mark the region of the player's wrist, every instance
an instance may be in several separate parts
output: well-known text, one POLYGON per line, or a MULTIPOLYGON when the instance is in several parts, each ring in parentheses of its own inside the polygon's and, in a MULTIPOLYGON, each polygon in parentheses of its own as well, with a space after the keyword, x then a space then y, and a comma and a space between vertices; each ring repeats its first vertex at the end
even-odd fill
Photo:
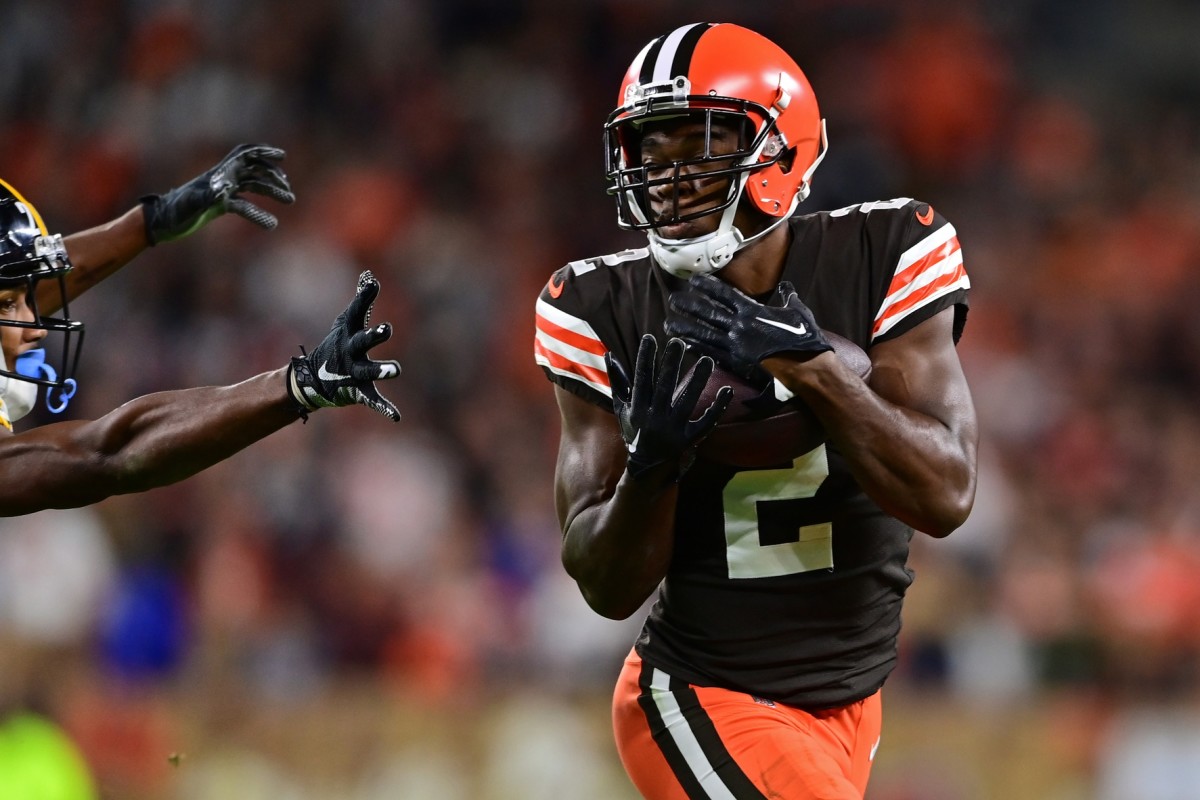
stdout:
POLYGON ((624 482, 629 486, 647 494, 656 494, 677 484, 685 471, 677 460, 664 459, 649 463, 641 463, 631 459, 627 464, 624 476, 624 482))
POLYGON ((309 413, 321 407, 314 396, 312 367, 306 358, 298 356, 291 359, 286 369, 285 378, 285 386, 295 411, 302 418, 306 420, 309 413))
POLYGON ((142 225, 147 246, 155 246, 158 242, 155 232, 155 226, 161 215, 163 199, 161 195, 153 194, 140 197, 138 202, 142 213, 142 225))

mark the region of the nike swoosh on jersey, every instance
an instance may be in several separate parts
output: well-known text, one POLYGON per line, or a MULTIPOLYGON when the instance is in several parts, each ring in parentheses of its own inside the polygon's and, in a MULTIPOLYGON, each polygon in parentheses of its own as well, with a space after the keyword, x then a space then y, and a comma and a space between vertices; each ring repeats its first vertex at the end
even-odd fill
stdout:
POLYGON ((327 368, 327 362, 323 362, 318 369, 317 375, 320 380, 331 381, 350 380, 350 376, 338 374, 330 371, 327 368))
POLYGON ((560 297, 565 287, 565 280, 560 279, 557 274, 552 276, 547 285, 547 290, 550 296, 555 299, 560 297))
POLYGON ((917 220, 923 225, 927 226, 931 225, 933 218, 933 210, 931 206, 927 205, 926 208, 926 212, 923 214, 919 212, 914 212, 917 220))
POLYGON ((766 324, 794 333, 798 335, 805 336, 809 334, 807 327, 803 325, 799 327, 792 326, 784 323, 760 317, 756 317, 757 320, 766 324))

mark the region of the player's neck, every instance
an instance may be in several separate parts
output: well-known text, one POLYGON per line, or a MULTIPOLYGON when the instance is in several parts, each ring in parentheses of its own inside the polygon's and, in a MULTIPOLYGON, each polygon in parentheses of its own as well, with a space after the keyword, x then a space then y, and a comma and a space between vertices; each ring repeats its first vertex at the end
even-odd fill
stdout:
POLYGON ((748 295, 755 296, 775 291, 782 274, 791 237, 791 226, 786 223, 779 226, 743 250, 739 251, 731 261, 719 274, 726 281, 748 295))

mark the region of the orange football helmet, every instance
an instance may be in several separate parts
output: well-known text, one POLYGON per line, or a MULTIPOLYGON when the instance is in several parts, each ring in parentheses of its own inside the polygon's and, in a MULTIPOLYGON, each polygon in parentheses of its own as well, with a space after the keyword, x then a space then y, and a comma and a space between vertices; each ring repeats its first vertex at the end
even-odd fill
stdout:
POLYGON ((746 239, 733 225, 733 216, 743 195, 764 215, 777 219, 767 230, 784 221, 809 194, 811 177, 827 148, 825 129, 812 88, 802 71, 784 50, 758 33, 733 24, 698 23, 681 27, 648 43, 634 59, 623 80, 617 105, 605 125, 607 192, 615 197, 621 227, 647 231, 656 260, 670 271, 682 275, 714 271, 727 264, 736 251, 766 230, 746 239), (747 133, 735 154, 710 155, 707 146, 703 157, 654 166, 654 178, 640 160, 640 133, 643 123, 687 115, 740 121, 747 133), (685 171, 693 175, 698 166, 707 177, 731 175, 728 194, 720 205, 681 215, 676 202, 673 213, 655 218, 650 209, 649 190, 667 184, 678 185, 685 171), (688 220, 723 211, 721 223, 715 233, 689 240, 662 239, 655 234, 654 227, 688 220))

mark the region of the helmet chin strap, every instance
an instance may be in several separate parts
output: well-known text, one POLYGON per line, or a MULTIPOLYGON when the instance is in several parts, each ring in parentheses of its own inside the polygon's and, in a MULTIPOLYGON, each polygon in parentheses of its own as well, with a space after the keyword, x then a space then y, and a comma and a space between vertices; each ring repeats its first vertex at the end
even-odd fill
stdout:
MULTIPOLYGON (((821 147, 817 157, 804 173, 799 190, 793 197, 788 211, 759 232, 746 238, 733 223, 737 209, 745 195, 745 187, 750 177, 750 171, 741 173, 736 191, 737 200, 724 209, 716 231, 698 237, 674 240, 658 237, 652 228, 647 231, 650 252, 662 268, 673 275, 686 279, 694 275, 712 274, 727 265, 735 255, 786 221, 811 191, 811 175, 823 159, 828 146, 824 120, 821 120, 821 147)), ((747 155, 741 164, 748 165, 756 163, 772 137, 765 137, 756 149, 747 155)), ((771 118, 776 118, 780 110, 778 106, 771 110, 771 118)))
POLYGON ((786 214, 777 218, 764 229, 747 238, 732 222, 739 203, 734 203, 725 209, 716 230, 711 233, 689 239, 666 239, 657 236, 653 229, 647 231, 650 252, 661 267, 671 274, 684 279, 697 275, 705 275, 715 273, 729 263, 736 253, 752 244, 787 220, 796 209, 802 198, 797 194, 786 214))

